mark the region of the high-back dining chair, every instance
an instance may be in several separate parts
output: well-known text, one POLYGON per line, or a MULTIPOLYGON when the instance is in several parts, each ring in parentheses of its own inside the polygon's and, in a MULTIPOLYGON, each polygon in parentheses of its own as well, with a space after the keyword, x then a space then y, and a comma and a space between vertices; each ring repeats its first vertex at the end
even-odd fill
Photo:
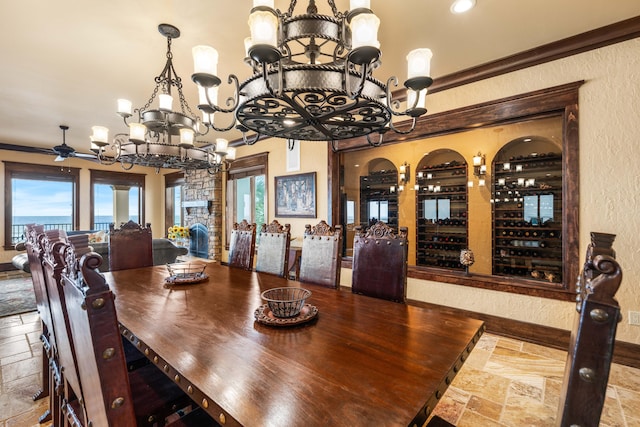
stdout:
POLYGON ((556 423, 559 427, 578 425, 582 427, 598 426, 603 408, 614 347, 617 324, 621 321, 620 306, 614 297, 621 283, 622 277, 621 267, 616 260, 612 244, 616 235, 592 232, 583 270, 578 278, 576 305, 577 314, 574 323, 565 368, 563 384, 556 423))
MULTIPOLYGON (((52 403, 51 409, 54 419, 63 420, 62 408, 64 400, 82 399, 80 384, 77 374, 76 359, 61 284, 62 271, 65 267, 64 255, 61 251, 67 243, 66 233, 62 230, 47 230, 41 240, 41 246, 43 251, 42 264, 43 276, 49 299, 49 304, 53 327, 55 331, 55 341, 51 342, 52 346, 51 350, 53 357, 56 362, 54 366, 54 375, 59 385, 57 392, 58 396, 52 403)), ((88 242, 88 235, 79 235, 78 239, 82 237, 88 242)))
POLYGON ((133 268, 139 268, 153 265, 153 243, 151 226, 148 222, 144 227, 130 220, 126 223, 122 224, 120 228, 115 228, 113 223, 109 225, 109 270, 114 271, 133 268))
POLYGON ((364 231, 357 225, 354 240, 352 274, 352 292, 399 302, 404 302, 406 297, 407 258, 408 254, 407 235, 407 227, 400 227, 398 235, 394 233, 393 229, 383 222, 379 221, 364 231))
MULTIPOLYGON (((43 344, 42 361, 42 388, 32 397, 35 400, 49 396, 49 408, 58 407, 58 391, 61 384, 59 377, 55 373, 59 370, 57 360, 54 356, 55 340, 55 332, 52 319, 42 263, 44 252, 41 242, 44 238, 44 226, 35 224, 25 224, 26 236, 25 248, 27 253, 35 296, 37 309, 41 322, 42 332, 40 338, 43 344)), ((49 409, 40 417, 40 422, 50 421, 54 413, 49 409)), ((53 419, 53 424, 58 426, 59 420, 53 419)))
POLYGON ((256 271, 273 274, 284 278, 288 271, 288 258, 290 242, 290 224, 280 225, 277 220, 273 220, 270 224, 262 224, 260 235, 256 266, 256 271))
POLYGON ((253 270, 253 262, 255 249, 256 235, 256 223, 249 224, 244 218, 240 223, 234 223, 230 238, 228 266, 240 268, 247 270, 253 270))
MULTIPOLYGON (((67 240, 62 232, 58 239, 47 247, 53 249, 47 253, 46 269, 54 280, 57 290, 56 311, 60 313, 66 324, 65 332, 68 346, 60 349, 61 360, 65 361, 62 368, 65 384, 61 406, 61 411, 66 425, 82 427, 95 426, 122 426, 165 425, 164 418, 178 409, 194 404, 177 385, 152 363, 129 373, 127 369, 114 303, 114 297, 102 274, 97 270, 102 261, 101 256, 89 250, 87 235, 70 236, 67 240)), ((208 415, 192 426, 215 425, 208 415)), ((174 425, 184 426, 185 419, 174 425)))
POLYGON ((305 225, 305 231, 302 244, 302 256, 300 262, 300 273, 299 280, 303 282, 316 284, 332 288, 338 288, 339 286, 341 263, 341 257, 342 227, 339 225, 332 227, 323 220, 313 227, 309 224, 305 225))

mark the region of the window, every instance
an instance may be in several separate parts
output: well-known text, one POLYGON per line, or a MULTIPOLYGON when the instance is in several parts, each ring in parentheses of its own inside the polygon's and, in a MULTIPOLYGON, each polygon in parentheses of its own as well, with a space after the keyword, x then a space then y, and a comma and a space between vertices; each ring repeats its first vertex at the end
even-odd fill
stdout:
POLYGON ((267 222, 267 171, 268 153, 263 153, 236 160, 231 164, 228 174, 227 189, 227 204, 226 245, 227 248, 234 222, 240 222, 244 219, 251 223, 255 223, 258 227, 267 222))
POLYGON ((44 225, 45 229, 57 229, 72 230, 78 227, 78 192, 79 168, 67 168, 63 169, 52 166, 5 162, 5 240, 4 245, 5 249, 12 249, 14 245, 24 239, 24 225, 30 223, 36 223, 44 225))
POLYGON ((166 230, 170 227, 176 225, 180 226, 184 225, 184 218, 182 206, 183 194, 185 181, 184 172, 175 172, 165 175, 165 224, 164 229, 166 230))
POLYGON ((451 214, 450 215, 450 210, 451 200, 447 198, 442 199, 438 198, 439 199, 427 199, 423 201, 424 207, 423 205, 424 219, 429 220, 435 222, 439 220, 449 219, 451 214))
POLYGON ((110 222, 117 226, 130 220, 140 224, 145 224, 144 211, 144 181, 145 175, 128 173, 91 170, 91 229, 108 231, 110 222))

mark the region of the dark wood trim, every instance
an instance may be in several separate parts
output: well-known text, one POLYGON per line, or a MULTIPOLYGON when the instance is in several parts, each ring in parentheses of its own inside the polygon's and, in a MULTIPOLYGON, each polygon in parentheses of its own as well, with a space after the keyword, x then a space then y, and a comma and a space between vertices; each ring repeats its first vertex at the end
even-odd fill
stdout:
MULTIPOLYGON (((444 313, 474 318, 485 322, 486 332, 543 346, 566 351, 569 347, 570 331, 515 320, 481 313, 448 307, 414 300, 409 300, 408 304, 440 311, 444 313)), ((616 363, 640 369, 640 345, 616 340, 614 351, 613 360, 616 363)))
POLYGON ((444 76, 435 79, 433 84, 429 89, 430 94, 457 87, 530 67, 581 53, 613 44, 640 37, 640 16, 616 23, 554 42, 528 50, 474 67, 444 76))
POLYGON ((339 183, 340 175, 340 158, 339 154, 333 151, 331 144, 327 144, 328 156, 328 203, 327 210, 329 217, 328 221, 331 226, 339 225, 346 225, 341 224, 340 211, 340 181, 339 183))
MULTIPOLYGON (((415 129, 412 133, 405 135, 389 132, 385 136, 384 144, 387 145, 457 133, 485 126, 492 126, 520 121, 527 118, 540 117, 546 114, 559 114, 567 111, 567 106, 578 105, 578 89, 585 81, 577 81, 566 84, 503 98, 430 115, 423 116, 418 122, 415 129)), ((339 151, 346 151, 355 149, 372 148, 364 138, 339 141, 339 151)), ((577 108, 570 120, 577 121, 577 108)), ((575 127, 575 135, 577 138, 577 127, 575 127)))
POLYGON ((15 271, 17 270, 15 266, 10 262, 8 263, 0 263, 0 272, 15 271))

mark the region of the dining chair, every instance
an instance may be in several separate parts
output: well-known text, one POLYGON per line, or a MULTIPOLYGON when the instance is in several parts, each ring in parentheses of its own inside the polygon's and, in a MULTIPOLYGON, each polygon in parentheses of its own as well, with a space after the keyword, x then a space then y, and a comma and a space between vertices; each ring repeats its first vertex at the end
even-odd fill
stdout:
POLYGON ((322 219, 318 224, 312 227, 310 224, 305 225, 305 230, 302 243, 302 254, 300 262, 300 269, 299 280, 302 282, 310 283, 332 288, 338 288, 340 279, 341 257, 342 227, 339 225, 332 227, 322 219))
POLYGON ((151 226, 148 222, 144 227, 130 220, 122 225, 117 229, 112 222, 109 226, 109 270, 114 271, 133 268, 139 268, 153 265, 153 240, 152 235, 151 226))
POLYGON ((407 235, 407 227, 399 227, 399 233, 395 234, 393 229, 383 222, 379 221, 364 231, 360 225, 356 227, 354 239, 352 274, 352 292, 379 298, 400 302, 404 302, 406 297, 407 259, 408 254, 407 235))
POLYGON ((603 409, 614 348, 617 325, 621 320, 620 307, 615 297, 622 280, 622 270, 615 257, 615 251, 611 248, 616 235, 592 232, 583 269, 578 278, 576 293, 576 313, 566 362, 561 396, 556 421, 557 426, 569 426, 578 425, 583 427, 598 426, 603 409))
POLYGON ((290 224, 280 225, 277 220, 273 220, 270 224, 262 224, 259 241, 256 265, 256 271, 273 274, 284 278, 288 271, 288 260, 290 241, 290 224))
MULTIPOLYGON (((60 382, 54 374, 58 369, 58 362, 54 356, 55 340, 55 332, 52 320, 48 292, 46 287, 42 262, 44 251, 40 243, 44 237, 44 226, 35 224, 25 224, 26 238, 25 247, 29 264, 36 301, 37 310, 41 321, 41 332, 40 339, 43 343, 42 360, 42 376, 41 380, 42 388, 33 396, 33 400, 49 397, 49 408, 54 408, 58 406, 58 392, 60 382)), ((53 425, 58 425, 60 420, 52 419, 53 412, 49 409, 40 417, 39 422, 53 421, 53 425)))
MULTIPOLYGON (((56 312, 64 319, 67 346, 60 348, 65 385, 61 407, 65 425, 78 426, 164 426, 166 417, 175 413, 177 409, 196 406, 182 390, 155 365, 149 364, 130 373, 127 369, 114 302, 114 296, 98 268, 102 261, 101 255, 90 251, 87 235, 70 236, 67 240, 63 231, 57 239, 47 247, 51 249, 46 255, 45 269, 57 288, 56 312)), ((192 426, 216 425, 208 416, 192 426)), ((185 425, 182 418, 175 426, 185 425)))
POLYGON ((255 249, 256 235, 256 223, 249 224, 244 218, 240 223, 234 223, 230 238, 228 266, 240 268, 247 270, 253 270, 253 262, 255 249))

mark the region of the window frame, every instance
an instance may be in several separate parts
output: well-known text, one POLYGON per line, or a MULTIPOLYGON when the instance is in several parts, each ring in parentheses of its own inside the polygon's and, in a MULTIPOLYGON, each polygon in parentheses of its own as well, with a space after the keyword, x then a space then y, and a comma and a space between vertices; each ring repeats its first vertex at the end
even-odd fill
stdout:
POLYGON ((135 186, 140 188, 138 204, 139 218, 139 223, 143 225, 146 224, 145 211, 145 180, 146 174, 129 173, 90 169, 90 229, 94 229, 95 225, 94 208, 95 201, 94 188, 94 184, 115 185, 120 185, 135 186))
MULTIPOLYGON (((226 230, 225 235, 225 250, 228 251, 229 247, 231 232, 236 215, 236 180, 245 177, 265 175, 265 220, 268 221, 268 203, 269 199, 268 194, 269 183, 268 166, 268 152, 264 152, 240 158, 233 161, 229 166, 227 173, 226 193, 225 226, 226 230)), ((255 198, 255 184, 252 180, 251 191, 253 201, 255 198)))
POLYGON ((46 181, 72 182, 72 198, 73 203, 72 212, 72 224, 74 229, 79 228, 79 184, 80 168, 68 167, 61 168, 57 166, 27 164, 17 162, 3 161, 5 170, 5 184, 4 188, 5 206, 4 237, 3 248, 6 250, 13 250, 14 246, 11 242, 13 196, 12 187, 12 182, 13 178, 46 181))
MULTIPOLYGON (((181 200, 184 201, 184 188, 186 181, 184 170, 178 172, 169 173, 164 175, 165 183, 165 222, 164 227, 165 233, 168 229, 168 228, 174 225, 174 198, 167 197, 169 189, 179 187, 181 192, 181 200)), ((184 211, 181 217, 184 221, 184 211)), ((180 226, 185 225, 181 223, 180 226)))

